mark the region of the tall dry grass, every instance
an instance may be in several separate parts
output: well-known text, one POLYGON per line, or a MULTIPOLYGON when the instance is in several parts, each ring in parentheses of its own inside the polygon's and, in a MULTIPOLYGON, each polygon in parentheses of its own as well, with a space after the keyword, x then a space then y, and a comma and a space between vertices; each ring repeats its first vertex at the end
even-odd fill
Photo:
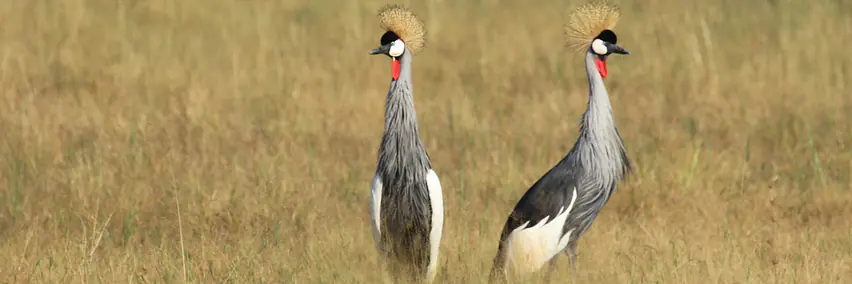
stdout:
MULTIPOLYGON (((381 132, 389 66, 387 58, 367 55, 383 34, 373 16, 382 1, 307 1, 29 0, 0 4, 0 278, 4 282, 195 282, 376 283, 385 277, 377 268, 368 222, 368 193, 381 132)), ((619 126, 635 168, 581 242, 578 281, 589 283, 846 283, 852 280, 852 96, 849 81, 852 77, 852 4, 843 0, 692 1, 620 1, 624 14, 617 28, 619 43, 634 54, 611 58, 607 82, 619 126)), ((446 283, 482 283, 489 268, 505 218, 523 192, 570 149, 588 92, 581 57, 563 48, 562 23, 568 9, 583 2, 503 0, 458 1, 430 0, 407 3, 427 22, 429 46, 414 59, 415 100, 423 139, 444 186, 446 221, 438 281, 446 283)), ((570 277, 567 261, 563 260, 557 277, 570 277)))

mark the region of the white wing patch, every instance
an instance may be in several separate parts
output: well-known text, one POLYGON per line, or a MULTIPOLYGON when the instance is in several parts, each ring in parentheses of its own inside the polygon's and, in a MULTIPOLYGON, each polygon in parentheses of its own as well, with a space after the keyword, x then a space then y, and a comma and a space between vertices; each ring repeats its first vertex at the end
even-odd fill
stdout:
POLYGON ((383 185, 381 178, 377 172, 374 177, 371 187, 370 198, 370 211, 371 215, 372 235, 376 249, 381 251, 380 244, 381 237, 380 224, 381 220, 380 218, 382 193, 383 185))
POLYGON ((549 222, 551 216, 547 216, 531 227, 527 227, 530 221, 524 223, 510 233, 506 241, 506 266, 516 272, 523 274, 538 271, 541 267, 566 248, 573 230, 563 234, 564 225, 576 201, 577 195, 577 191, 575 186, 571 201, 568 205, 567 209, 562 207, 554 219, 549 222))
POLYGON ((444 216, 442 193, 442 187, 436 173, 431 168, 427 174, 426 179, 432 211, 431 222, 431 229, 429 237, 430 251, 430 260, 427 269, 427 273, 426 277, 428 282, 431 282, 435 277, 437 270, 439 249, 442 236, 442 231, 444 216))

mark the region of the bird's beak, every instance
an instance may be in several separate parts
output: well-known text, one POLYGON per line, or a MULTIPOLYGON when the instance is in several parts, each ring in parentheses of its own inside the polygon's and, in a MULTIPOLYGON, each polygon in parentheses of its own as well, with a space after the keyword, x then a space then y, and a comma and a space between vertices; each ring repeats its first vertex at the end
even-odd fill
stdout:
POLYGON ((611 51, 613 53, 628 55, 630 54, 630 52, 619 46, 614 44, 607 44, 607 49, 611 51))
POLYGON ((387 54, 389 53, 391 46, 390 42, 389 44, 383 45, 377 48, 370 51, 370 55, 387 54))

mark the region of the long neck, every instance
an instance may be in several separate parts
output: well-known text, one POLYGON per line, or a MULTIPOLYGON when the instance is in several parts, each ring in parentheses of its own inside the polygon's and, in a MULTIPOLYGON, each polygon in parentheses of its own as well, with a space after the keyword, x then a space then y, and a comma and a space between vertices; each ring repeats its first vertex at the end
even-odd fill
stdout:
POLYGON ((604 82, 595 64, 596 55, 588 50, 585 56, 585 65, 590 88, 588 105, 582 119, 579 137, 568 158, 579 164, 584 168, 586 173, 595 175, 603 181, 614 183, 623 177, 630 167, 622 141, 615 124, 612 108, 604 82))
POLYGON ((585 66, 590 88, 588 105, 582 121, 583 130, 591 135, 589 139, 610 139, 612 135, 618 135, 615 132, 615 125, 612 108, 606 88, 602 77, 596 66, 595 61, 597 55, 591 52, 586 52, 585 61, 585 66))
POLYGON ((424 178, 427 170, 431 168, 430 161, 425 149, 420 139, 413 98, 411 66, 411 58, 410 51, 406 51, 397 59, 401 62, 399 79, 391 82, 386 101, 384 132, 378 155, 378 170, 384 174, 385 183, 391 182, 386 179, 393 179, 418 180, 424 178))

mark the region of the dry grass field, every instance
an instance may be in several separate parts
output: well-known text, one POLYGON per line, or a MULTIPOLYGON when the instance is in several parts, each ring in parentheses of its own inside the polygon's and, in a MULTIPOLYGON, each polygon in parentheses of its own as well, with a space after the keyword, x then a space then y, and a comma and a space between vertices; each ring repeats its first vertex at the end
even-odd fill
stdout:
MULTIPOLYGON (((374 13, 385 1, 291 0, 32 0, 2 2, 0 15, 0 283, 177 283, 377 283, 387 279, 378 267, 369 227, 368 196, 382 130, 385 98, 390 76, 389 58, 367 55, 382 35, 374 13)), ((852 283, 852 2, 844 0, 723 0, 713 1, 616 1, 624 13, 616 29, 620 44, 634 54, 611 57, 607 81, 618 125, 635 168, 580 243, 578 281, 585 283, 852 283)), ((589 95, 581 55, 565 50, 562 26, 567 13, 578 1, 477 0, 473 1, 426 0, 404 2, 427 23, 429 46, 414 58, 415 101, 423 139, 443 184, 446 216, 438 283, 485 283, 506 216, 526 189, 569 151, 589 95)), ((571 270, 564 256, 557 277, 569 279, 571 270)))

